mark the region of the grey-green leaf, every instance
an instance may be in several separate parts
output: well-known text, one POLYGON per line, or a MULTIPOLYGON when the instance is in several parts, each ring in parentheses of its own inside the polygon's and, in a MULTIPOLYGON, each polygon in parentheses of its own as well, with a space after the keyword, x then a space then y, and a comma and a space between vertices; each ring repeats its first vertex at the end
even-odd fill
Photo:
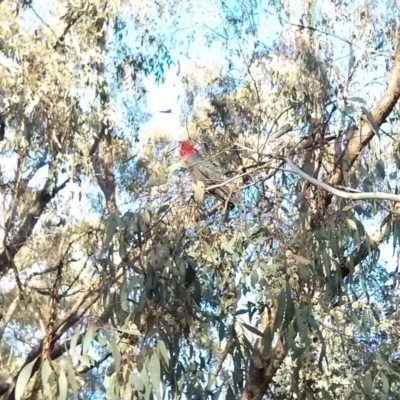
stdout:
POLYGON ((115 366, 115 371, 118 372, 120 368, 121 356, 120 352, 119 347, 114 337, 111 337, 110 340, 110 346, 112 355, 114 360, 115 366))
POLYGON ((200 201, 201 202, 203 201, 205 192, 205 187, 204 183, 200 181, 195 181, 197 182, 192 182, 192 188, 194 192, 196 199, 200 201))
POLYGON ((67 398, 67 394, 68 384, 67 378, 63 370, 60 371, 59 380, 59 393, 58 400, 64 400, 67 398))
POLYGON ((158 353, 162 356, 167 366, 169 365, 169 357, 167 349, 165 344, 164 341, 160 340, 157 340, 157 349, 158 353))
POLYGON ((28 364, 24 366, 24 367, 19 374, 17 380, 15 390, 15 399, 17 400, 21 400, 22 397, 24 393, 26 387, 31 377, 32 371, 32 369, 37 360, 37 358, 36 358, 28 364))
POLYGON ((156 352, 154 352, 149 362, 148 367, 154 392, 158 400, 161 400, 160 386, 161 376, 160 360, 159 359, 156 352))

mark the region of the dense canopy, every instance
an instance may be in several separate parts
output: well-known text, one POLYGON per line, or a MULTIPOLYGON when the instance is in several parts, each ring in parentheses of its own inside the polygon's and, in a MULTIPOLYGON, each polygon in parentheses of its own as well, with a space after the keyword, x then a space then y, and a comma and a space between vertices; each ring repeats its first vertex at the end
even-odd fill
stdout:
POLYGON ((327 0, 278 1, 122 0, 0 0, 0 399, 237 399, 400 399, 399 263, 400 253, 400 196, 399 192, 400 144, 400 11, 399 1, 327 0), (187 137, 204 158, 215 164, 228 183, 242 194, 234 210, 208 194, 207 186, 191 178, 179 160, 178 139, 187 137))

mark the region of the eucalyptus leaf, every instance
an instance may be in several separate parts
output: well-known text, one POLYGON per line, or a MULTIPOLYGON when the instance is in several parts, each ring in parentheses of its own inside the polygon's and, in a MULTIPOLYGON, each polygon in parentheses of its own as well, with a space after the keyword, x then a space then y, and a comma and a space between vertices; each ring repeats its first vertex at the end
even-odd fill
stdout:
POLYGON ((21 400, 25 391, 27 385, 31 377, 33 367, 37 360, 37 358, 34 359, 34 360, 24 366, 18 375, 18 376, 15 388, 15 399, 17 400, 21 400))
POLYGON ((201 202, 204 200, 205 190, 205 186, 203 182, 199 181, 193 181, 192 184, 192 188, 194 192, 195 196, 196 199, 201 202))

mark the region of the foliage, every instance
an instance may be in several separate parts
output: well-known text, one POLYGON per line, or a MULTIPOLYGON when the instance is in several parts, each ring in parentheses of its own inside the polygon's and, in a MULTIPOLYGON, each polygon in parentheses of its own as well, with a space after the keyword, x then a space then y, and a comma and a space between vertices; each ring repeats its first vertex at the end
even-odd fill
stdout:
POLYGON ((192 0, 149 2, 19 2, 3 0, 0 4, 3 21, 0 25, 0 144, 1 158, 0 207, 0 399, 71 398, 149 399, 154 398, 330 399, 399 398, 398 261, 400 232, 397 181, 400 156, 397 137, 400 88, 400 28, 396 28, 399 11, 390 3, 304 1, 300 7, 288 2, 199 2, 192 0), (144 138, 143 127, 151 117, 146 102, 150 79, 160 85, 172 78, 181 89, 181 135, 190 137, 202 154, 209 157, 242 192, 242 203, 224 220, 225 206, 207 195, 205 188, 190 179, 177 163, 174 140, 163 127, 144 138), (388 251, 393 251, 392 264, 386 269, 382 261, 388 251), (272 37, 267 24, 280 31, 272 37))

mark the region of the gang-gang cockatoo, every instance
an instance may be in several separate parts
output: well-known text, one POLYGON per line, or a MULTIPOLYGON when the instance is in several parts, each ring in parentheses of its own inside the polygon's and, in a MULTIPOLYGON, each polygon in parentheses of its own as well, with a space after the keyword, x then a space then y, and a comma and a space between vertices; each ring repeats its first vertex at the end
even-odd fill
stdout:
POLYGON ((207 189, 210 187, 221 184, 226 181, 220 173, 215 165, 214 165, 208 160, 202 157, 188 140, 179 141, 180 149, 180 153, 182 165, 188 170, 193 180, 195 180, 203 182, 207 192, 222 201, 228 203, 229 210, 233 208, 235 204, 239 203, 240 199, 240 194, 237 192, 233 192, 227 185, 223 185, 213 188, 207 189))

